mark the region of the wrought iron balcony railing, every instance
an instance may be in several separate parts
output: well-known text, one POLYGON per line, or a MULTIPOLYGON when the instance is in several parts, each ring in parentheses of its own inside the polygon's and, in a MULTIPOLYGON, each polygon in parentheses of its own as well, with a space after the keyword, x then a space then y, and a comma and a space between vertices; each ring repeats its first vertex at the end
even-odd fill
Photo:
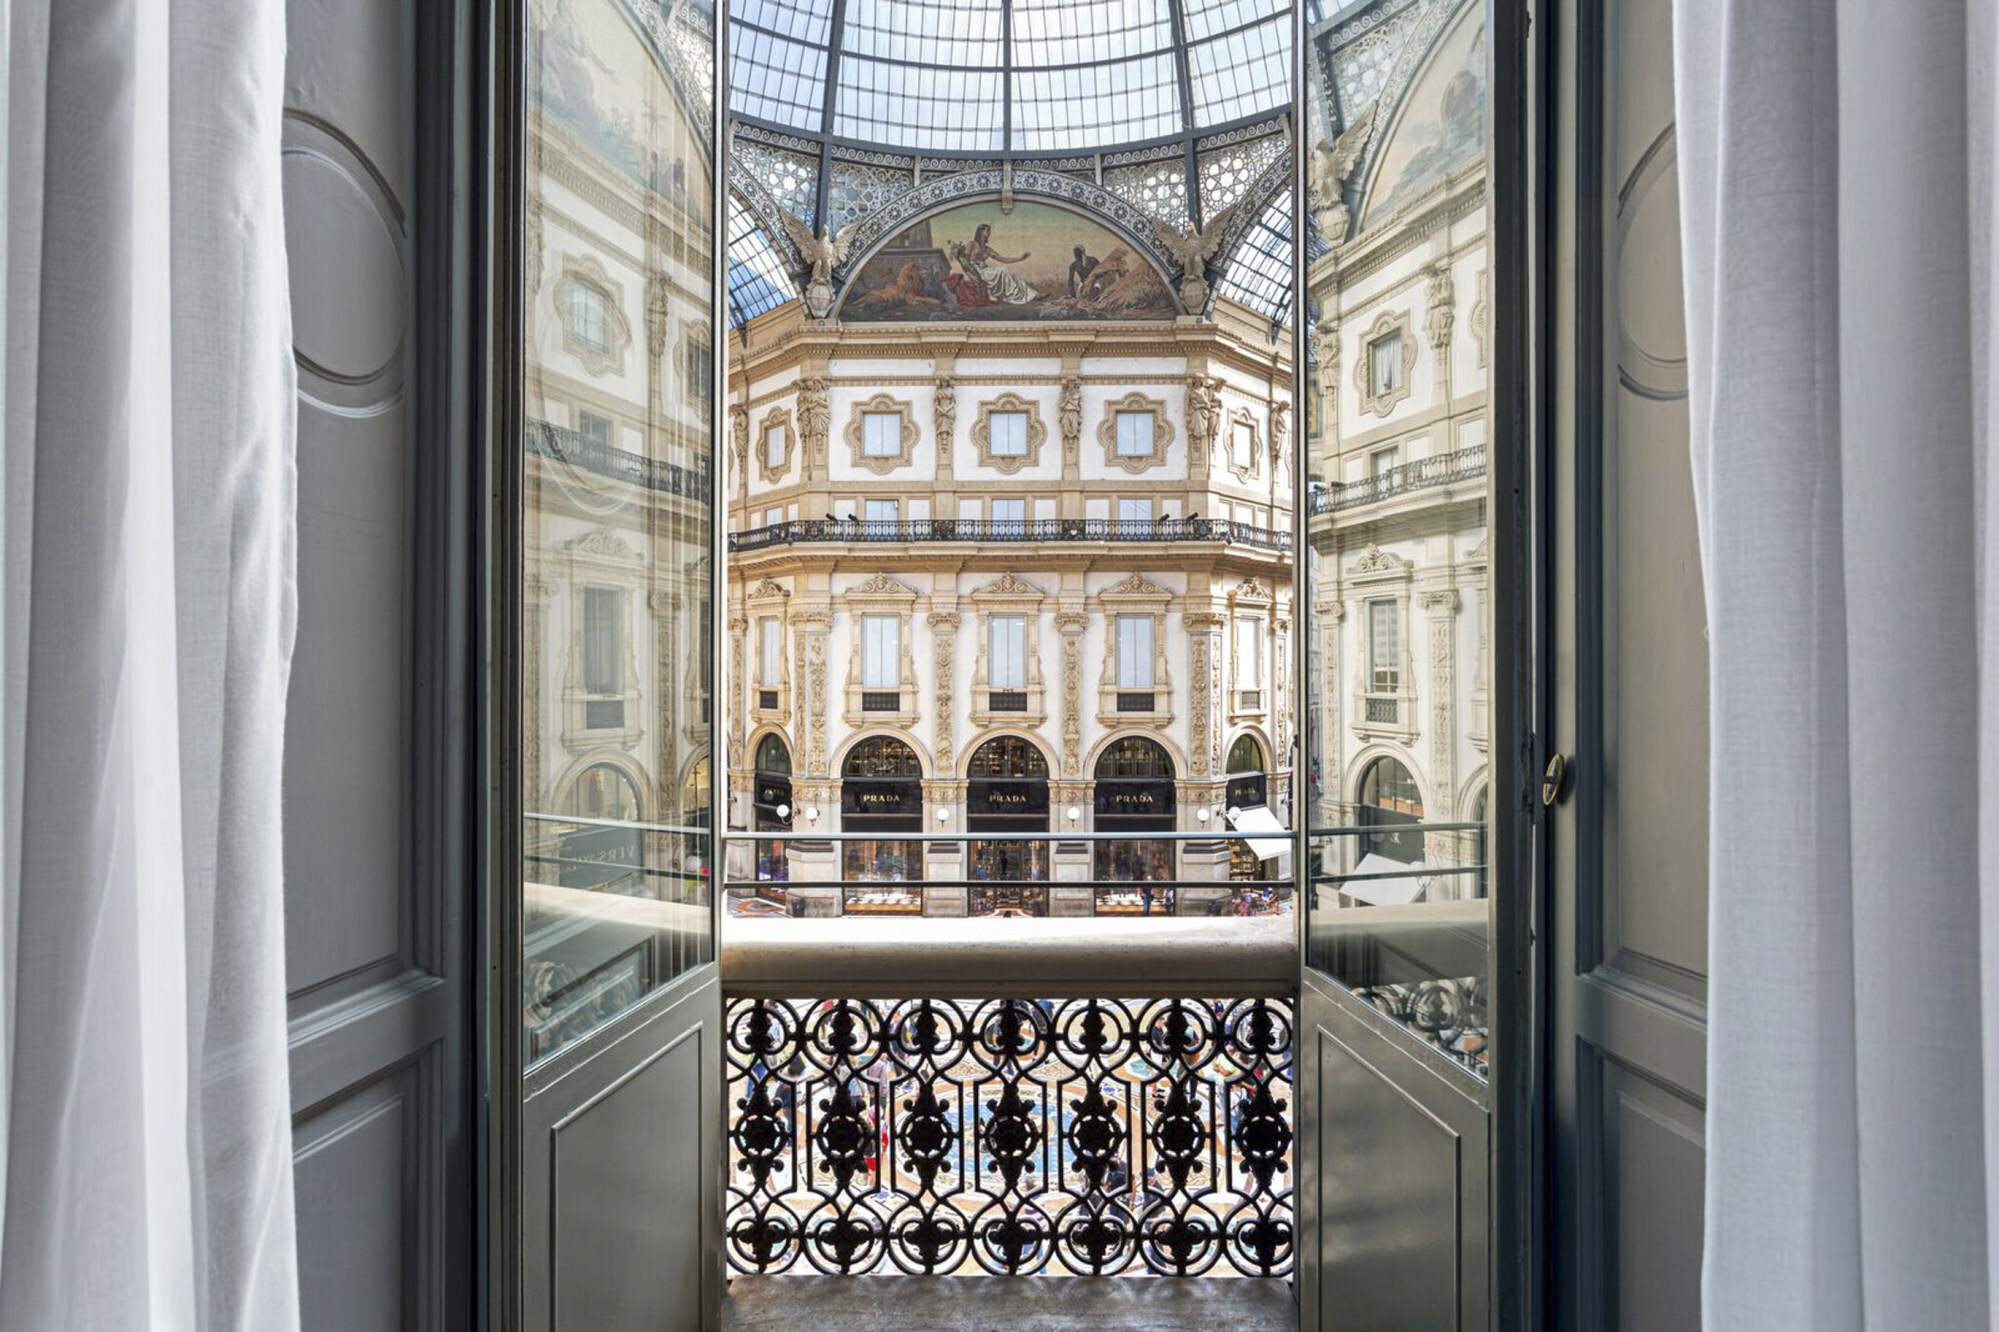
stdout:
POLYGON ((1290 551, 1290 534, 1236 521, 1193 517, 1166 517, 1140 520, 1084 519, 985 520, 981 519, 915 519, 876 521, 830 517, 785 521, 730 534, 730 551, 743 553, 787 545, 828 543, 885 544, 961 542, 1015 543, 1070 542, 1152 543, 1191 541, 1241 544, 1272 551, 1290 551))
POLYGON ((1403 494, 1480 477, 1486 473, 1486 447, 1482 444, 1389 467, 1375 475, 1351 482, 1334 482, 1315 486, 1310 495, 1309 512, 1316 516, 1375 503, 1403 494))
POLYGON ((1275 998, 791 998, 734 996, 726 1012, 731 1120, 725 1250, 737 1273, 1199 1275, 1219 1269, 1246 1276, 1279 1277, 1292 1269, 1292 1002, 1275 998))
POLYGON ((654 491, 702 501, 709 499, 709 473, 612 447, 576 432, 544 421, 528 421, 525 432, 525 446, 529 454, 557 460, 595 474, 654 491))

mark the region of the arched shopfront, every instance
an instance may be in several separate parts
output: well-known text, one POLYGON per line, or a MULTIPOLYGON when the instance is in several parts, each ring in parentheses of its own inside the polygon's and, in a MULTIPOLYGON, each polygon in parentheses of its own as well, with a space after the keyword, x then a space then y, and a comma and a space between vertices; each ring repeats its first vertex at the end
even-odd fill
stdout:
POLYGON ((841 813, 843 833, 884 834, 883 838, 842 842, 843 879, 848 883, 844 911, 850 914, 921 914, 922 843, 896 840, 888 835, 923 832, 922 768, 911 746, 889 735, 863 738, 849 750, 842 765, 841 813))
POLYGON ((1144 834, 1174 831, 1176 825, 1175 766, 1165 747, 1151 738, 1133 735, 1114 740, 1101 754, 1094 769, 1094 831, 1129 835, 1127 840, 1094 842, 1093 868, 1097 885, 1097 911, 1108 914, 1172 912, 1176 866, 1174 841, 1147 838, 1144 834))
POLYGON ((1049 820, 1049 771, 1045 756, 1029 739, 1010 735, 990 738, 974 751, 968 763, 967 832, 975 836, 969 843, 970 911, 974 914, 1042 914, 1046 912, 1049 847, 1045 840, 1015 840, 1024 834, 1047 833, 1049 820))
MULTIPOLYGON (((794 811, 791 779, 792 764, 788 748, 782 736, 771 732, 759 742, 755 755, 753 779, 753 810, 755 831, 791 832, 794 811)), ((785 841, 781 839, 760 839, 756 841, 757 879, 761 882, 782 882, 788 879, 785 841)))
MULTIPOLYGON (((1270 787, 1265 747, 1257 737, 1245 731, 1231 744, 1225 764, 1224 812, 1229 826, 1240 835, 1229 840, 1231 879, 1238 882, 1270 882, 1287 878, 1290 872, 1291 832, 1269 807, 1270 787)), ((1242 890, 1241 903, 1252 912, 1275 908, 1279 893, 1274 887, 1261 890, 1242 890)))
MULTIPOLYGON (((1226 758, 1225 811, 1267 806, 1268 784, 1262 747, 1254 736, 1244 733, 1233 742, 1226 758)), ((1239 882, 1260 880, 1266 877, 1259 846, 1244 838, 1236 837, 1229 840, 1231 879, 1239 882)))
POLYGON ((635 896, 650 895, 645 879, 643 833, 637 827, 601 825, 638 823, 643 815, 642 798, 633 777, 616 764, 600 761, 579 772, 569 792, 569 815, 592 823, 563 827, 555 851, 558 867, 555 880, 563 887, 586 888, 635 896))
POLYGON ((1424 834, 1416 829, 1425 815, 1422 794, 1406 766, 1392 756, 1384 756, 1371 762, 1363 773, 1357 792, 1358 824, 1369 831, 1361 835, 1362 855, 1375 854, 1407 864, 1418 864, 1424 861, 1424 834))

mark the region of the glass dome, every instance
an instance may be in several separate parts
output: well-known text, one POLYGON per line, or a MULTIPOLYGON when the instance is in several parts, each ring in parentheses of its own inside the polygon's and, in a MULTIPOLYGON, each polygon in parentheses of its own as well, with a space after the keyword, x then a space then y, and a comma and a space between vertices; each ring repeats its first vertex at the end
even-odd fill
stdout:
POLYGON ((1096 153, 1216 133, 1272 116, 1286 105, 1287 6, 1280 0, 758 0, 744 0, 731 11, 732 115, 741 122, 825 142, 939 156, 1002 157, 1096 153))

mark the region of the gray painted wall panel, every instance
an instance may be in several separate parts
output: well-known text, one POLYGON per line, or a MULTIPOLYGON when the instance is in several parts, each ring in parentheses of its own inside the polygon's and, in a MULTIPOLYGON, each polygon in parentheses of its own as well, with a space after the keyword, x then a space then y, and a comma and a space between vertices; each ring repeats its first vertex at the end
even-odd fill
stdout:
POLYGON ((387 1329, 402 1325, 411 1237, 406 1225, 404 1161, 411 1130, 411 1079, 407 1073, 381 1081, 300 1122, 295 1129, 297 1214, 302 1314, 307 1329, 387 1329))

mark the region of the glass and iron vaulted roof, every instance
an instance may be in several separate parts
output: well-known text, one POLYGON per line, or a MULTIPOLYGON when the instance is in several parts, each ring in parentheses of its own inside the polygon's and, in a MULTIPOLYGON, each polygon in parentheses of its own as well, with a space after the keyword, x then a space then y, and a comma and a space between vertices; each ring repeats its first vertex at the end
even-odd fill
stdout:
POLYGON ((731 115, 741 122, 825 142, 936 156, 1005 157, 1098 153, 1214 133, 1271 116, 1287 103, 1287 15, 1284 0, 743 0, 731 8, 732 72, 731 115))

